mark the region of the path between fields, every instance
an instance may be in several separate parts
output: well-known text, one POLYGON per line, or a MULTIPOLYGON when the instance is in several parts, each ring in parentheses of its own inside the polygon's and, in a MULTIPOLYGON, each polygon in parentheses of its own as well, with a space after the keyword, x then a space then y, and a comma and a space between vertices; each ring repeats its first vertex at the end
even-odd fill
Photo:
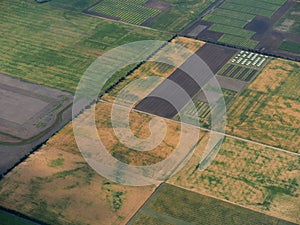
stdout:
MULTIPOLYGON (((221 134, 227 137, 242 141, 253 144, 268 148, 270 148, 274 150, 286 153, 293 155, 300 156, 300 153, 293 152, 291 151, 276 147, 265 144, 258 142, 250 140, 236 136, 220 132, 213 131, 214 133, 219 134, 221 134)), ((119 107, 129 109, 139 113, 143 113, 148 115, 160 117, 154 114, 149 113, 135 109, 123 105, 112 103, 101 99, 98 101, 107 104, 113 105, 113 104, 119 107)), ((165 119, 169 121, 172 121, 176 123, 181 123, 189 126, 198 128, 201 130, 211 132, 212 130, 202 127, 189 124, 181 122, 175 120, 162 117, 161 118, 165 119)))

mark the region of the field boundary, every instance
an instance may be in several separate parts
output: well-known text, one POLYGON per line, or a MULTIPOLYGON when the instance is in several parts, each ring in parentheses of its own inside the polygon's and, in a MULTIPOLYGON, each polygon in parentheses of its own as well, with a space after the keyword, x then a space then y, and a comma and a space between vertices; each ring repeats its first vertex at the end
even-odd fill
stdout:
MULTIPOLYGON (((225 133, 217 132, 201 126, 197 126, 195 125, 189 124, 171 119, 155 115, 155 114, 150 113, 139 110, 122 105, 118 104, 115 104, 119 107, 122 107, 128 109, 130 109, 134 111, 139 113, 143 113, 151 116, 155 116, 174 122, 187 125, 192 127, 197 128, 204 131, 210 132, 214 132, 214 133, 223 135, 226 137, 232 138, 238 140, 253 144, 268 148, 278 151, 286 153, 293 155, 300 156, 300 153, 294 152, 280 148, 272 146, 262 143, 254 141, 236 136, 225 133)), ((101 99, 97 101, 100 102, 112 105, 116 103, 112 103, 101 99)))

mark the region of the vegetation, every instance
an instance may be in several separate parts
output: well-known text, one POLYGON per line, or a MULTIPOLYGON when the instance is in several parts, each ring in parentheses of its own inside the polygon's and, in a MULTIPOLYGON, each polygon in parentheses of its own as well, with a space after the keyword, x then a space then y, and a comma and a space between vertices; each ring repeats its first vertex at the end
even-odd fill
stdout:
MULTIPOLYGON (((0 60, 1 68, 1 73, 8 74, 25 80, 71 92, 75 91, 78 81, 90 64, 105 51, 117 46, 133 41, 152 39, 158 39, 165 40, 169 38, 170 34, 163 34, 157 31, 118 24, 92 17, 87 16, 77 12, 81 7, 77 5, 72 8, 67 8, 74 5, 70 3, 66 4, 59 0, 50 2, 46 4, 37 4, 33 1, 21 1, 14 0, 10 1, 1 1, 0 5, 1 9, 1 13, 0 17, 3 25, 0 39, 2 44, 2 56, 0 60)), ((127 68, 117 75, 113 83, 126 73, 127 68)), ((83 4, 84 0, 79 2, 83 4)))
POLYGON ((300 34, 300 13, 299 15, 300 9, 300 3, 298 2, 288 10, 280 19, 276 24, 275 27, 280 30, 282 30, 286 32, 297 33, 295 34, 300 34))
POLYGON ((278 49, 286 51, 295 53, 300 54, 300 44, 299 42, 287 41, 283 41, 280 45, 278 49))
MULTIPOLYGON (((228 36, 235 35, 235 36, 239 36, 239 38, 244 40, 249 41, 251 41, 247 39, 249 39, 256 33, 253 31, 246 30, 239 28, 225 25, 217 24, 213 24, 209 29, 209 30, 222 33, 229 34, 228 36)), ((226 38, 227 36, 226 34, 226 36, 224 35, 226 38)))
POLYGON ((4 225, 33 225, 37 223, 34 223, 14 215, 3 211, 0 211, 1 224, 4 225))
POLYGON ((222 43, 227 43, 233 45, 240 46, 251 49, 255 48, 258 45, 259 41, 251 40, 252 39, 247 39, 240 37, 235 36, 233 35, 225 34, 221 36, 221 37, 218 41, 222 43))
MULTIPOLYGON (((295 203, 299 201, 300 196, 299 179, 300 172, 299 157, 286 153, 274 150, 254 144, 230 138, 226 138, 221 147, 217 156, 213 162, 207 169, 202 171, 197 169, 205 147, 209 138, 209 134, 201 140, 201 141, 189 163, 177 174, 167 182, 196 192, 214 196, 218 198, 230 201, 269 215, 292 221, 298 224, 299 220, 298 214, 299 206, 295 203)), ((170 208, 164 202, 166 197, 162 195, 158 199, 151 209, 163 213, 173 213, 170 215, 181 215, 176 208, 170 208)), ((170 201, 183 202, 192 205, 188 200, 182 201, 176 198, 177 194, 172 192, 172 197, 168 197, 170 201)), ((183 210, 186 207, 178 207, 183 210)), ((253 222, 249 224, 257 224, 259 223, 253 222)), ((186 193, 185 198, 189 198, 186 193)), ((263 217, 258 220, 263 221, 263 217)), ((250 215, 246 218, 252 218, 250 215)))
POLYGON ((229 18, 222 16, 211 14, 209 14, 202 19, 208 22, 216 23, 230 26, 242 28, 249 22, 245 21, 239 20, 233 18, 229 18))
POLYGON ((129 1, 108 0, 104 0, 92 8, 91 7, 90 11, 95 12, 102 14, 116 17, 121 19, 122 21, 133 24, 140 25, 144 22, 160 13, 160 11, 152 8, 148 8, 141 5, 140 4, 145 2, 133 1, 135 2, 129 1))
POLYGON ((276 218, 232 204, 213 198, 205 196, 170 185, 163 184, 157 191, 156 195, 141 209, 141 217, 137 217, 136 222, 132 220, 130 224, 140 224, 144 220, 149 221, 149 217, 154 217, 156 220, 164 222, 166 224, 209 224, 224 225, 228 224, 232 225, 237 224, 243 224, 247 225, 258 224, 266 224, 275 225, 279 223, 284 222, 276 218))
MULTIPOLYGON (((220 7, 224 9, 236 11, 242 12, 255 15, 259 15, 263 16, 270 17, 273 15, 274 11, 269 10, 265 9, 248 6, 240 4, 234 4, 230 2, 227 1, 220 6, 220 7)), ((243 2, 245 1, 241 1, 239 2, 243 2)))

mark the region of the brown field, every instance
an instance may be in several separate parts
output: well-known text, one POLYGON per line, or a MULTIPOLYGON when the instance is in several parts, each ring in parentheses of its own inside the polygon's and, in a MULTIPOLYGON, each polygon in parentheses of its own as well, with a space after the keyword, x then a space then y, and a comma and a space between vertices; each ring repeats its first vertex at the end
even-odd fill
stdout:
POLYGON ((300 219, 299 215, 300 207, 297 203, 300 199, 300 190, 299 185, 300 181, 299 162, 300 158, 296 156, 240 141, 228 138, 224 142, 218 155, 213 163, 204 172, 196 169, 202 154, 201 150, 207 141, 207 136, 200 143, 193 157, 183 170, 171 178, 168 182, 175 185, 206 195, 210 195, 225 200, 227 200, 263 213, 293 222, 299 223, 300 219))
MULTIPOLYGON (((125 224, 146 200, 154 190, 156 186, 138 187, 132 187, 116 184, 98 175, 90 168, 81 155, 75 142, 72 129, 72 124, 70 123, 51 139, 37 152, 32 155, 25 161, 15 168, 6 176, 0 181, 0 198, 1 206, 18 211, 31 217, 53 224, 125 224)), ((163 142, 155 149, 148 153, 135 152, 121 145, 114 136, 110 123, 110 104, 98 103, 96 111, 96 122, 99 129, 99 134, 108 150, 111 151, 112 155, 122 161, 135 165, 143 165, 158 162, 170 154, 177 145, 180 129, 175 122, 166 121, 168 127, 167 134, 163 142)), ((150 135, 148 128, 148 123, 151 118, 151 116, 134 112, 131 115, 130 122, 133 132, 140 138, 145 138, 150 135)), ((76 119, 86 119, 85 113, 80 116, 76 119)), ((192 143, 186 142, 185 147, 191 147, 192 143)))
POLYGON ((278 59, 273 59, 261 73, 239 97, 235 102, 228 110, 228 132, 231 134, 270 145, 295 152, 299 152, 300 141, 299 137, 300 115, 299 106, 300 102, 299 98, 300 92, 298 85, 300 80, 299 71, 300 62, 296 62, 278 59))

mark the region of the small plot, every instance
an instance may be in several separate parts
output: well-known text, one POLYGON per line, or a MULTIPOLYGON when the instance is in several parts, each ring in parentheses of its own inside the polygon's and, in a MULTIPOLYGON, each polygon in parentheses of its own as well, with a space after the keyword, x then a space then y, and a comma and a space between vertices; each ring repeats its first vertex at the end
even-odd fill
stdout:
POLYGON ((227 2, 230 2, 236 4, 242 5, 249 6, 262 9, 274 11, 278 10, 280 7, 280 5, 277 5, 270 3, 262 1, 252 0, 242 1, 244 0, 227 0, 227 2))
POLYGON ((141 4, 146 2, 141 0, 133 1, 135 0, 129 1, 106 0, 101 1, 101 2, 90 9, 89 8, 89 12, 94 12, 96 13, 114 17, 119 18, 121 21, 133 24, 140 25, 145 22, 149 19, 156 16, 160 13, 160 10, 155 9, 146 7, 141 5, 141 4))
POLYGON ((242 37, 242 39, 247 41, 247 39, 250 39, 255 33, 255 32, 239 28, 225 25, 217 24, 213 24, 209 29, 210 31, 221 32, 219 33, 229 34, 237 36, 242 37))
POLYGON ((268 56, 263 55, 246 51, 240 51, 231 61, 231 63, 233 63, 246 66, 248 67, 261 68, 266 64, 268 60, 268 56))
POLYGON ((300 44, 299 42, 287 41, 283 41, 280 45, 278 49, 281 50, 295 53, 300 54, 300 44))
POLYGON ((217 40, 222 43, 226 43, 237 46, 240 46, 251 49, 257 48, 256 47, 259 43, 259 41, 248 39, 246 39, 242 37, 238 37, 233 35, 227 34, 226 33, 217 40))
POLYGON ((228 10, 220 8, 216 8, 211 14, 212 15, 217 15, 227 17, 234 18, 238 20, 249 21, 250 21, 255 18, 255 15, 251 14, 243 13, 235 11, 228 10))
POLYGON ((222 16, 215 15, 211 14, 209 14, 202 19, 205 21, 220 24, 222 24, 235 27, 243 28, 248 22, 246 21, 238 20, 233 18, 229 18, 222 16))
POLYGON ((260 8, 257 8, 249 6, 234 4, 229 2, 225 2, 220 6, 221 8, 230 10, 242 12, 251 14, 255 15, 259 15, 263 16, 270 17, 273 15, 274 11, 264 9, 260 8))

